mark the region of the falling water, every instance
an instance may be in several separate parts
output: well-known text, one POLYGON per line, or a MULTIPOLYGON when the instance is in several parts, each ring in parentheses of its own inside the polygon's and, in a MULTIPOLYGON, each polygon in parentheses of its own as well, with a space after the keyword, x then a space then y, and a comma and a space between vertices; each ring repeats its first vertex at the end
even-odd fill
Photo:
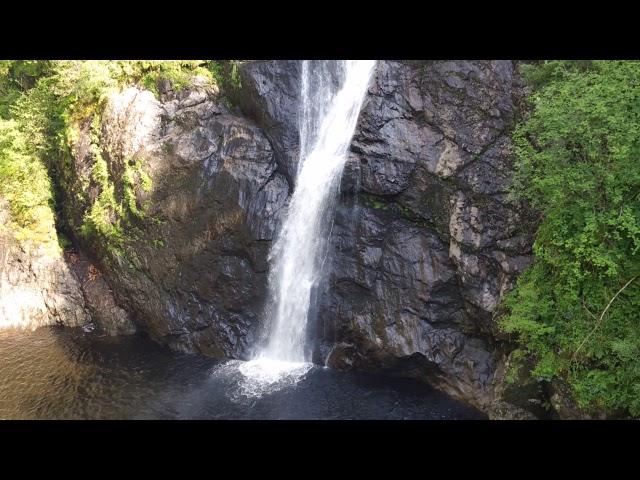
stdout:
POLYGON ((292 374, 303 373, 308 369, 309 353, 305 351, 306 328, 313 289, 318 283, 326 250, 332 211, 349 147, 369 82, 375 66, 375 61, 303 61, 302 68, 300 119, 300 156, 294 190, 282 228, 272 248, 270 259, 272 266, 269 279, 270 302, 267 311, 271 321, 268 341, 253 361, 247 363, 242 370, 246 375, 272 383, 292 374))

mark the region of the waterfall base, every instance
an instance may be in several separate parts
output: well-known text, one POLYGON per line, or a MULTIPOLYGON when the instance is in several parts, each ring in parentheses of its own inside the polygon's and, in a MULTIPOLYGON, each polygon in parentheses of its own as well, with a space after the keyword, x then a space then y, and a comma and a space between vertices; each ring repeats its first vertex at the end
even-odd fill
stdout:
POLYGON ((313 364, 304 362, 289 362, 263 357, 259 357, 250 361, 241 363, 238 368, 243 377, 239 385, 241 394, 246 397, 260 397, 265 394, 274 392, 283 388, 292 386, 299 382, 313 366, 313 364))

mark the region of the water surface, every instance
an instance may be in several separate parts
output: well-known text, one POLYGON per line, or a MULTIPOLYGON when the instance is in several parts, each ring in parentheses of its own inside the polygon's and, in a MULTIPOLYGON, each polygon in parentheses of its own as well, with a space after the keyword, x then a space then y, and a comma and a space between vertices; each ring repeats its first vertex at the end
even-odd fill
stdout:
POLYGON ((312 367, 297 384, 265 392, 260 397, 246 396, 242 387, 244 377, 239 370, 243 363, 238 361, 224 362, 200 356, 173 352, 140 335, 128 337, 100 337, 70 328, 45 327, 32 332, 0 330, 0 419, 472 419, 485 418, 480 413, 419 382, 365 374, 343 373, 320 367, 312 367))

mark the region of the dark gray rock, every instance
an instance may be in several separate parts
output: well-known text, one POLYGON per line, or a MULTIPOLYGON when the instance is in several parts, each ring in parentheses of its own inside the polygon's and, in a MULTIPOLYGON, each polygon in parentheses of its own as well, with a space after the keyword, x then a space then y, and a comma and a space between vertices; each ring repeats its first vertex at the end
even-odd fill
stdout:
POLYGON ((136 333, 136 328, 128 312, 123 309, 116 302, 112 290, 101 271, 96 266, 83 252, 67 251, 65 255, 65 261, 77 280, 86 304, 86 308, 90 317, 90 323, 84 325, 86 331, 110 335, 128 335, 136 333))
MULTIPOLYGON (((381 61, 370 87, 344 172, 323 283, 315 294, 310 337, 315 346, 314 359, 337 368, 383 371, 422 379, 499 417, 528 418, 532 412, 508 402, 503 385, 506 346, 500 338, 494 316, 502 298, 531 259, 533 220, 524 206, 511 201, 507 194, 512 162, 511 134, 521 87, 512 61, 439 61, 409 62, 381 61)), ((153 180, 153 191, 139 194, 139 203, 149 203, 148 219, 139 226, 143 233, 133 240, 124 258, 103 257, 104 270, 122 307, 133 314, 138 325, 172 347, 218 356, 242 357, 254 340, 266 295, 267 255, 294 180, 298 157, 298 120, 300 61, 251 61, 240 65, 242 87, 236 95, 238 114, 226 108, 215 92, 198 85, 176 94, 165 84, 160 103, 147 92, 130 89, 111 99, 102 121, 102 149, 114 173, 125 157, 140 156, 153 180)), ((74 160, 79 179, 68 184, 77 189, 92 160, 84 131, 77 145, 74 160)), ((84 210, 66 213, 78 225, 84 210)))
POLYGON ((328 269, 319 302, 315 337, 320 344, 315 359, 342 368, 385 370, 421 378, 488 411, 500 400, 496 388, 505 346, 497 340, 494 314, 504 294, 513 286, 514 278, 530 263, 533 226, 529 213, 522 205, 509 202, 507 195, 512 159, 510 132, 516 113, 515 101, 519 95, 517 74, 511 61, 481 62, 454 61, 450 62, 380 62, 363 109, 342 184, 343 193, 334 228, 332 264, 328 269))
MULTIPOLYGON (((127 245, 121 254, 106 249, 104 244, 82 244, 101 259, 101 269, 112 287, 120 307, 131 313, 136 324, 154 338, 175 348, 220 357, 242 357, 260 318, 266 286, 268 248, 290 189, 285 177, 278 172, 273 148, 262 130, 251 121, 233 114, 221 103, 215 90, 195 84, 192 88, 175 93, 167 90, 158 102, 150 92, 131 88, 111 97, 102 116, 100 147, 116 185, 123 181, 118 175, 120 165, 129 158, 139 158, 152 181, 151 191, 137 190, 137 203, 145 208, 145 217, 127 230, 127 245)), ((81 219, 84 207, 76 202, 67 217, 81 219)), ((83 131, 75 148, 87 142, 83 131)), ((69 195, 82 182, 70 183, 69 195)), ((89 155, 82 161, 91 163, 95 160, 89 155)))
POLYGON ((243 63, 239 69, 242 86, 242 93, 239 97, 239 105, 243 113, 261 127, 273 147, 274 155, 280 171, 284 174, 290 184, 294 183, 299 153, 298 118, 301 66, 301 61, 280 61, 255 61, 243 63))

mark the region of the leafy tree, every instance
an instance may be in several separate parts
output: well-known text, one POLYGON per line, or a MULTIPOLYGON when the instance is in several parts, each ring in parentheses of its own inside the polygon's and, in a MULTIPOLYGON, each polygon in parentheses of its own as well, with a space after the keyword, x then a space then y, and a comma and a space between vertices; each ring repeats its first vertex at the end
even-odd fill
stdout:
POLYGON ((516 129, 513 137, 516 149, 517 169, 512 195, 528 200, 543 216, 534 245, 535 261, 519 279, 516 289, 507 297, 508 314, 500 321, 505 331, 517 334, 520 349, 534 360, 533 374, 543 380, 559 379, 569 385, 577 403, 583 408, 615 414, 640 416, 640 61, 561 62, 553 61, 528 66, 522 70, 534 89, 530 97, 532 112, 516 129))

